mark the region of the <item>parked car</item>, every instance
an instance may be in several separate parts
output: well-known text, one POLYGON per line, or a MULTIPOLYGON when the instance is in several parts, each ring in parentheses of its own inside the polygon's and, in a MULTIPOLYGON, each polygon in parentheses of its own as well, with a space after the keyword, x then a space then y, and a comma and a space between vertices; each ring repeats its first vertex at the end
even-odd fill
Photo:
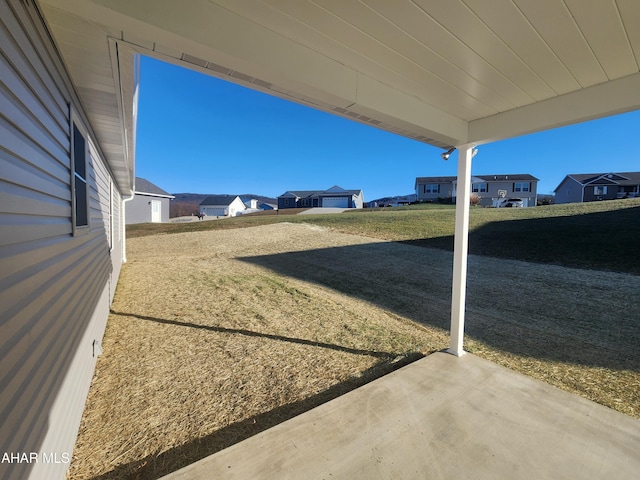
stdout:
POLYGON ((519 198, 508 198, 501 202, 498 206, 499 207, 509 207, 513 208, 518 207, 523 207, 523 200, 519 198))

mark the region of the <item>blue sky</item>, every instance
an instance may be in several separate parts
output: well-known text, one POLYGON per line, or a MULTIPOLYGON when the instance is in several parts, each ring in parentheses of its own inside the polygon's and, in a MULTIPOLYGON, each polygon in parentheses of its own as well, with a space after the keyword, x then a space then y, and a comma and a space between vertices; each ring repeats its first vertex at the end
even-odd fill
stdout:
MULTIPOLYGON (((447 163, 439 157, 442 150, 374 128, 248 89, 234 84, 143 56, 141 63, 141 74, 136 153, 136 175, 147 179, 170 193, 236 194, 249 193, 275 197, 289 190, 325 189, 337 184, 346 189, 363 189, 366 200, 412 193, 416 176, 457 175, 456 154, 447 163)), ((472 173, 477 175, 529 173, 540 179, 538 193, 551 193, 568 173, 640 171, 640 154, 637 147, 637 139, 640 128, 640 112, 636 111, 603 119, 480 146, 478 155, 473 160, 472 173)))

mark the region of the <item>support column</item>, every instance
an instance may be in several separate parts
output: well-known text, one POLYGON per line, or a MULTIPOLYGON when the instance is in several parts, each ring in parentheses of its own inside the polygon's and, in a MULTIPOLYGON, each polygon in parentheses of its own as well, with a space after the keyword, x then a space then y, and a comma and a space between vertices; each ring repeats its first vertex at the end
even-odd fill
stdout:
POLYGON ((463 349, 466 293, 469 219, 471 184, 471 169, 473 145, 467 144, 458 147, 458 164, 456 205, 453 272, 450 342, 449 353, 460 357, 465 353, 463 349))

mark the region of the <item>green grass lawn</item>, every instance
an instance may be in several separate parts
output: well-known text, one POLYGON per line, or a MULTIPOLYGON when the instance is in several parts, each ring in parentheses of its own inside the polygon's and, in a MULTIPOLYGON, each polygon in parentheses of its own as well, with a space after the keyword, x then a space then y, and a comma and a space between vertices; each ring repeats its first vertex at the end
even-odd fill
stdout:
MULTIPOLYGON (((640 241, 640 198, 592 203, 555 205, 518 209, 499 209, 475 207, 471 208, 469 249, 472 254, 583 268, 640 274, 640 257, 637 252, 640 241)), ((249 215, 215 221, 174 224, 147 224, 127 226, 127 234, 131 237, 167 233, 248 227, 280 222, 306 222, 349 233, 387 240, 404 242, 420 246, 453 250, 455 207, 450 205, 424 204, 414 206, 380 209, 365 209, 339 214, 317 215, 292 215, 283 210, 277 215, 249 215)))

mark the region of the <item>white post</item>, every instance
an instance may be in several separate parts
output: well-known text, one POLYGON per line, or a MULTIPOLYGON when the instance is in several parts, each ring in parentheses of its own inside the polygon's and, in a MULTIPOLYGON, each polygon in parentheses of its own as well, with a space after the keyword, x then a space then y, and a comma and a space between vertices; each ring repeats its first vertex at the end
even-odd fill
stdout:
POLYGON ((471 169, 473 145, 467 144, 458 147, 458 164, 456 206, 455 224, 454 255, 452 287, 452 296, 450 344, 449 353, 460 357, 465 353, 463 349, 466 290, 467 270, 468 241, 471 181, 471 169))

